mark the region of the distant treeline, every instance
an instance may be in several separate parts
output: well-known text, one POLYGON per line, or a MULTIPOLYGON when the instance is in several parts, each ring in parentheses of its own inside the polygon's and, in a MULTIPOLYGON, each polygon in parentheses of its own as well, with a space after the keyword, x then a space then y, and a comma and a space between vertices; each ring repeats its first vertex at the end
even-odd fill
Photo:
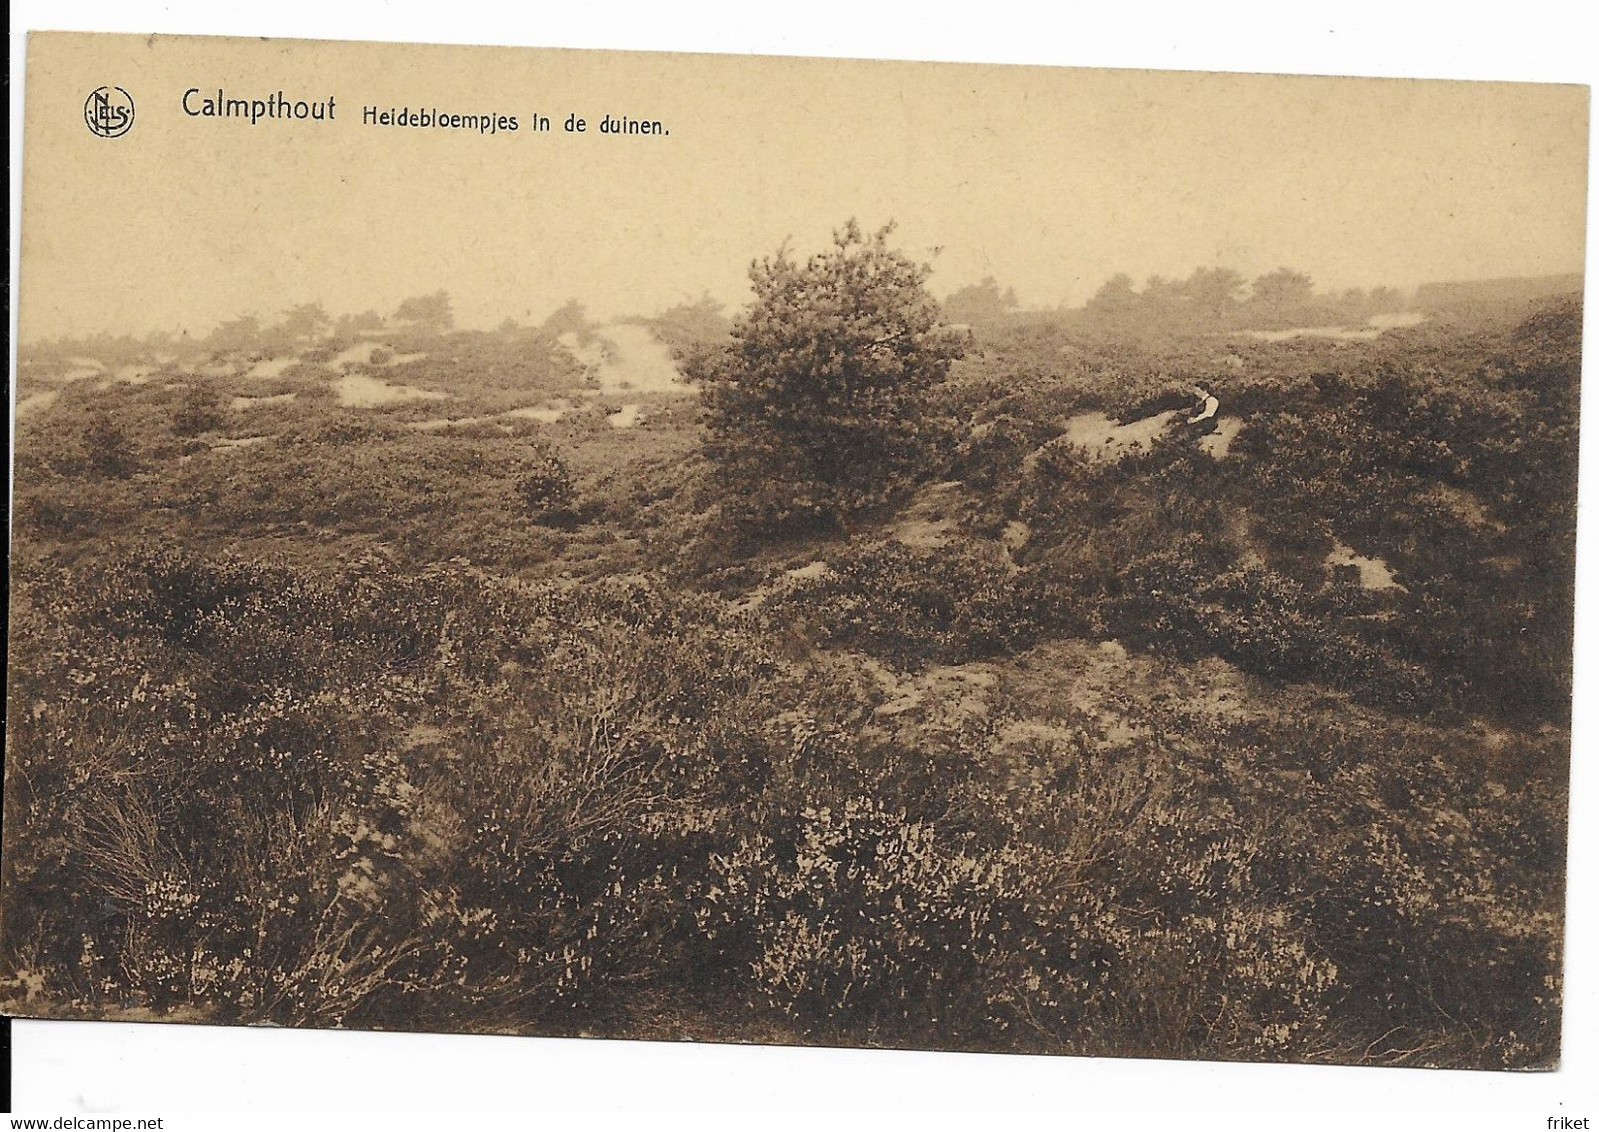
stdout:
MULTIPOLYGON (((1394 287, 1352 288, 1336 294, 1318 292, 1310 275, 1284 266, 1250 281, 1240 272, 1224 267, 1200 267, 1183 280, 1151 275, 1140 287, 1129 274, 1120 273, 1107 280, 1082 308, 1049 312, 1051 318, 1063 318, 1085 326, 1133 330, 1141 328, 1174 330, 1258 328, 1273 329, 1296 326, 1360 324, 1373 315, 1402 312, 1411 306, 1406 295, 1394 287)), ((992 277, 954 292, 943 305, 950 320, 975 325, 1022 313, 1013 290, 1003 290, 992 277)))
POLYGON ((107 365, 192 361, 202 358, 241 354, 264 356, 288 352, 325 339, 350 339, 377 332, 440 334, 454 326, 450 295, 443 290, 403 300, 387 317, 375 310, 331 316, 320 301, 302 303, 285 310, 275 322, 248 312, 218 324, 210 333, 199 336, 159 329, 143 336, 105 332, 81 336, 63 336, 29 343, 24 351, 29 360, 42 361, 80 357, 95 359, 107 365))
MULTIPOLYGON (((374 309, 332 316, 318 300, 293 306, 272 321, 249 312, 223 322, 206 335, 195 336, 161 329, 142 336, 106 332, 33 341, 25 345, 24 357, 34 363, 67 363, 74 359, 92 359, 108 366, 175 363, 188 365, 200 360, 281 356, 332 343, 346 343, 366 336, 433 337, 455 331, 451 296, 444 290, 407 299, 386 316, 374 309)), ((706 294, 683 300, 653 316, 619 320, 648 326, 662 342, 680 355, 727 334, 732 324, 720 302, 706 294)), ((555 338, 568 334, 589 346, 600 324, 580 301, 571 298, 538 323, 528 325, 508 317, 491 333, 515 336, 533 335, 555 338)))
POLYGON ((1250 280, 1238 271, 1224 267, 1198 267, 1184 279, 1152 275, 1140 287, 1128 273, 1114 274, 1081 308, 1023 309, 1013 289, 1003 287, 992 277, 956 290, 942 304, 949 321, 977 326, 1003 320, 1061 323, 1073 329, 1135 335, 1250 329, 1271 330, 1304 327, 1358 326, 1375 316, 1417 311, 1428 313, 1487 305, 1509 309, 1545 298, 1582 292, 1584 282, 1580 274, 1426 283, 1410 294, 1394 287, 1350 288, 1340 292, 1318 291, 1310 274, 1284 266, 1250 280))
MULTIPOLYGON (((1153 274, 1140 286, 1126 272, 1110 277, 1082 307, 1024 308, 1012 287, 1003 287, 992 277, 959 288, 941 303, 946 321, 974 326, 1006 321, 1055 324, 1065 329, 1139 337, 1239 329, 1273 330, 1304 326, 1357 326, 1378 315, 1484 306, 1514 307, 1546 297, 1582 292, 1581 274, 1427 283, 1410 295, 1394 287, 1350 288, 1338 293, 1318 291, 1310 274, 1283 266, 1249 281, 1242 273, 1226 267, 1199 267, 1182 280, 1153 274)), ((442 290, 406 299, 386 316, 375 309, 331 315, 320 301, 298 304, 271 321, 249 312, 225 321, 203 336, 159 330, 144 336, 101 333, 39 340, 26 345, 29 360, 44 362, 82 357, 116 365, 222 357, 282 355, 320 341, 346 341, 375 334, 438 335, 455 327, 450 294, 442 290)), ((646 325, 680 357, 726 336, 732 324, 723 304, 707 294, 681 301, 655 315, 621 319, 646 325)), ((586 346, 599 325, 580 301, 571 298, 539 323, 525 325, 509 317, 495 329, 501 334, 574 334, 586 346)))
POLYGON ((1487 304, 1500 305, 1531 302, 1551 297, 1583 293, 1584 281, 1581 272, 1533 277, 1502 278, 1483 280, 1427 283, 1418 288, 1414 304, 1418 309, 1429 310, 1487 304))

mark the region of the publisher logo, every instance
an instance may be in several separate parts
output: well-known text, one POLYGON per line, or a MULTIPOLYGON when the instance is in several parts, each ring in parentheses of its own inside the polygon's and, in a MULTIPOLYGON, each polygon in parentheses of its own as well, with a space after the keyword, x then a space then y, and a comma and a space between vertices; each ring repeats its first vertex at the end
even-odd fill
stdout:
POLYGON ((100 137, 113 138, 122 136, 132 127, 135 113, 133 100, 126 90, 118 86, 101 86, 89 94, 84 106, 84 119, 90 131, 100 137))

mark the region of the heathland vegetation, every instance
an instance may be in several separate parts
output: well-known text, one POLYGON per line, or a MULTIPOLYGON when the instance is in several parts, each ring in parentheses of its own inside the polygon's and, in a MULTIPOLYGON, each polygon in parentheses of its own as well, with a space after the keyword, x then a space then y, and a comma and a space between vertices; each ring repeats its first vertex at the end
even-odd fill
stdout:
POLYGON ((101 338, 25 345, 19 371, 8 722, 2 985, 10 1012, 340 1026, 811 1041, 981 1049, 1500 1067, 1547 1066, 1558 1054, 1581 296, 1500 297, 1412 310, 1397 292, 1320 296, 1299 272, 1108 283, 1083 311, 1027 312, 991 280, 934 303, 923 268, 852 224, 815 257, 758 261, 751 305, 731 316, 706 298, 618 327, 569 304, 540 325, 456 331, 445 294, 339 319, 308 303, 271 324, 240 317, 202 340, 101 338))

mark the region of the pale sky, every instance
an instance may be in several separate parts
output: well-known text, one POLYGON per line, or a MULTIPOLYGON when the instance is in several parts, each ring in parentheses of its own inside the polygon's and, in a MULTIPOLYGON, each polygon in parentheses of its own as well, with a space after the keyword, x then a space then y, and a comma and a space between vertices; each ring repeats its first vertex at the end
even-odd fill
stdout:
POLYGON ((1184 276, 1200 265, 1230 265, 1250 276, 1284 265, 1310 272, 1320 289, 1582 271, 1587 99, 1581 87, 1468 82, 1240 76, 1021 67, 240 40, 37 36, 30 41, 20 317, 22 338, 162 328, 200 333, 241 312, 272 319, 291 304, 320 299, 330 311, 391 310, 406 296, 447 289, 462 326, 492 326, 507 316, 536 322, 571 297, 602 315, 651 312, 704 290, 734 306, 745 301, 747 264, 787 240, 799 254, 820 249, 842 221, 898 222, 897 247, 934 263, 938 295, 991 274, 1031 306, 1080 303, 1112 274, 1184 276), (183 92, 249 98, 336 99, 335 122, 238 121, 185 115, 183 92), (509 135, 363 125, 364 105, 516 114, 523 128, 509 135), (134 127, 119 139, 95 137, 82 120, 86 94, 103 83, 127 88, 138 106, 134 127), (670 137, 617 139, 594 133, 604 113, 662 120, 670 137), (581 138, 560 128, 573 111, 590 121, 581 138), (534 112, 552 119, 553 133, 530 132, 534 112))

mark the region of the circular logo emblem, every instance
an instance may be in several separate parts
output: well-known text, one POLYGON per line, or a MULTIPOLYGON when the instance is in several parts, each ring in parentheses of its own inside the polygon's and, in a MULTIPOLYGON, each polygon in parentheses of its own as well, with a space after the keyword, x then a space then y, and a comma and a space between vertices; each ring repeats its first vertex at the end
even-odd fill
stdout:
POLYGON ((100 137, 115 138, 127 133, 133 124, 135 112, 133 99, 126 90, 118 86, 101 86, 89 94, 84 106, 84 119, 90 131, 100 137))

